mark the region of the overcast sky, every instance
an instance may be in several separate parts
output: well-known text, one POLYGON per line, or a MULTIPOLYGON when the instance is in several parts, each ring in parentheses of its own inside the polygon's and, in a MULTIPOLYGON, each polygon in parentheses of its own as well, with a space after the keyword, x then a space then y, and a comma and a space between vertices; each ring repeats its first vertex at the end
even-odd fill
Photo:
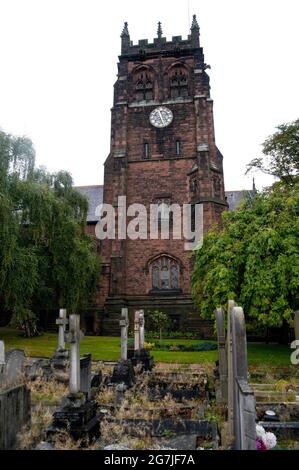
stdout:
MULTIPOLYGON (((244 176, 246 163, 260 154, 260 145, 278 124, 299 118, 299 62, 298 57, 299 35, 299 0, 188 0, 125 0, 0 0, 0 52, 1 62, 0 85, 0 127, 5 131, 30 137, 35 144, 38 165, 45 165, 51 170, 65 169, 71 172, 76 185, 103 184, 103 164, 109 152, 110 136, 110 111, 113 95, 113 85, 116 79, 118 55, 120 51, 120 35, 124 21, 128 21, 131 38, 135 44, 138 39, 151 39, 156 36, 157 22, 162 21, 163 33, 169 39, 175 35, 188 36, 190 16, 196 12, 201 30, 201 44, 204 49, 206 63, 210 64, 211 92, 214 103, 216 142, 224 156, 225 183, 227 191, 251 187, 251 177, 244 176)), ((258 188, 269 183, 269 179, 258 173, 256 179, 258 188)))

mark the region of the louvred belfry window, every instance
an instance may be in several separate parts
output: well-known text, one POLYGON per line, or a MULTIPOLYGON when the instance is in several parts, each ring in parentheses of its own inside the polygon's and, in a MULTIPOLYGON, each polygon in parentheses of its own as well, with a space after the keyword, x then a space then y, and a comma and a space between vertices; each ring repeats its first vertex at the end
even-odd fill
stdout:
POLYGON ((151 265, 152 289, 156 290, 179 289, 179 266, 176 260, 166 256, 162 256, 154 261, 151 265))
POLYGON ((153 100, 153 82, 150 75, 145 71, 138 73, 135 87, 136 99, 138 101, 149 101, 153 100))
POLYGON ((170 92, 171 98, 186 97, 189 95, 188 88, 188 75, 186 70, 182 67, 175 67, 172 71, 170 77, 170 92))

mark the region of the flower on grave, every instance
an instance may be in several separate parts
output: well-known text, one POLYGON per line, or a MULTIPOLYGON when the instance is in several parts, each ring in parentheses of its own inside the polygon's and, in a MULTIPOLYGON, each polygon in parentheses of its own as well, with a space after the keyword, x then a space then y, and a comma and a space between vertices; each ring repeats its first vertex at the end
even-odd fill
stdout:
POLYGON ((269 432, 266 432, 262 425, 256 425, 256 446, 257 450, 269 450, 275 447, 277 443, 277 441, 276 437, 273 433, 269 432))
POLYGON ((266 446, 261 438, 256 438, 256 448, 257 450, 261 450, 263 451, 268 450, 266 446))
POLYGON ((270 432, 266 432, 265 435, 264 440, 263 440, 267 448, 270 449, 274 448, 276 446, 277 442, 276 436, 272 433, 270 432))

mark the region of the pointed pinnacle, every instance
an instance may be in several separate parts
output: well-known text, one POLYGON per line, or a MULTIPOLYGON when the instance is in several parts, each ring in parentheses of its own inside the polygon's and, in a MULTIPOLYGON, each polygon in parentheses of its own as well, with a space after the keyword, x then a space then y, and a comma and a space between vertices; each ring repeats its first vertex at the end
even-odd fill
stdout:
POLYGON ((127 37, 125 36, 129 37, 128 22, 125 22, 124 25, 121 35, 121 37, 127 37))
POLYGON ((191 30, 198 29, 199 29, 199 25, 197 21, 196 15, 193 15, 192 25, 191 26, 191 30))
POLYGON ((162 37, 162 33, 163 35, 161 23, 159 20, 158 25, 157 34, 159 39, 163 38, 162 37))

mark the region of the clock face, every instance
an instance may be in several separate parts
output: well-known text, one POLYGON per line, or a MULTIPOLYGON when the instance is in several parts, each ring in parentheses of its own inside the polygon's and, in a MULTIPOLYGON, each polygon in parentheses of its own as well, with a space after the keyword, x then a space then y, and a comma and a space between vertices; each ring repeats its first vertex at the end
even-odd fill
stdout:
POLYGON ((152 111, 150 114, 150 123, 154 126, 158 128, 163 128, 167 126, 172 122, 173 118, 173 114, 171 110, 165 107, 161 106, 152 111))

